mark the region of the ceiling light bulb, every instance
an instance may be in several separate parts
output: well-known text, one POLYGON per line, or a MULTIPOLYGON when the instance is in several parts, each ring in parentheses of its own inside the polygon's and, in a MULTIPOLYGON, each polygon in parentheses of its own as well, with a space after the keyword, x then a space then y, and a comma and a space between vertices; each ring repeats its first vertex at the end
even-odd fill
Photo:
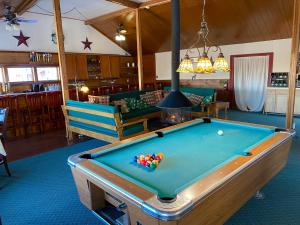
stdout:
POLYGON ((84 85, 84 87, 83 85, 80 89, 81 92, 86 93, 90 90, 89 89, 88 87, 84 85))
POLYGON ((12 26, 13 30, 17 31, 20 30, 20 25, 18 24, 13 24, 12 26))
POLYGON ((127 38, 123 35, 119 33, 115 36, 115 40, 118 41, 125 41, 126 39, 127 38))
POLYGON ((8 31, 12 31, 13 29, 11 24, 6 24, 5 30, 6 29, 8 31))

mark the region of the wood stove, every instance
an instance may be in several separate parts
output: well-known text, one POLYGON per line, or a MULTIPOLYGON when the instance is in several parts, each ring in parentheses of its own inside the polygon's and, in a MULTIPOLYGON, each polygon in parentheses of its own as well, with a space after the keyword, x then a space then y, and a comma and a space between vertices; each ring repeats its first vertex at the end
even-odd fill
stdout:
POLYGON ((158 103, 157 107, 162 108, 162 115, 161 119, 163 123, 174 124, 184 122, 191 119, 191 112, 192 104, 186 97, 179 89, 179 85, 180 81, 179 77, 179 73, 176 71, 179 65, 180 61, 180 0, 172 0, 171 4, 172 12, 172 68, 171 91, 162 101, 158 103))

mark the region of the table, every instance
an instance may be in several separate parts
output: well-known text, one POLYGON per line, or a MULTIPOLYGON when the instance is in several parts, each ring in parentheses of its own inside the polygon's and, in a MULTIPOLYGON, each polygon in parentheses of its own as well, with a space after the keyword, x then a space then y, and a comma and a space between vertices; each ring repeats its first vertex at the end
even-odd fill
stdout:
POLYGON ((216 117, 217 118, 219 118, 219 112, 220 110, 224 110, 224 116, 226 120, 227 118, 227 111, 229 108, 229 102, 222 102, 216 101, 218 102, 214 102, 209 105, 208 110, 208 115, 212 115, 216 117))
POLYGON ((293 133, 287 130, 271 127, 211 119, 206 118, 191 121, 163 129, 99 148, 70 156, 68 160, 82 203, 96 214, 102 220, 109 220, 106 213, 109 208, 122 214, 117 220, 122 220, 124 224, 171 224, 185 224, 189 225, 198 224, 222 224, 274 176, 281 170, 287 161, 293 133), (131 163, 131 159, 134 155, 163 152, 165 157, 155 170, 146 169, 131 163), (223 135, 216 134, 220 130, 224 131, 223 135))

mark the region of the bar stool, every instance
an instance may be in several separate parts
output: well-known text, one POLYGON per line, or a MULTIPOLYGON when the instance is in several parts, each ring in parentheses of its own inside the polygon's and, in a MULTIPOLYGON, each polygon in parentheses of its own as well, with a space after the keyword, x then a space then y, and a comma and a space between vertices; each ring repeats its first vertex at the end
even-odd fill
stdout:
POLYGON ((17 136, 18 131, 20 124, 20 113, 18 105, 17 97, 15 96, 2 96, 4 97, 0 97, 0 108, 9 108, 9 112, 7 120, 7 129, 12 131, 13 135, 13 136, 17 136))
POLYGON ((47 92, 46 95, 46 103, 47 101, 46 108, 46 114, 47 122, 48 122, 55 128, 57 128, 61 126, 62 123, 63 125, 64 120, 63 111, 62 113, 61 105, 63 105, 62 93, 60 91, 56 91, 54 92, 47 92))
POLYGON ((29 129, 29 133, 33 133, 33 128, 35 127, 39 127, 40 134, 44 132, 45 122, 45 112, 44 108, 45 106, 44 102, 43 94, 37 93, 33 93, 35 94, 27 94, 26 97, 26 107, 23 113, 24 117, 25 131, 26 136, 28 134, 28 130, 26 129, 29 129))
POLYGON ((8 108, 0 109, 0 123, 1 127, 0 140, 0 165, 4 165, 6 171, 9 177, 11 174, 8 166, 7 159, 7 155, 5 151, 5 143, 7 127, 7 121, 9 109, 8 108))

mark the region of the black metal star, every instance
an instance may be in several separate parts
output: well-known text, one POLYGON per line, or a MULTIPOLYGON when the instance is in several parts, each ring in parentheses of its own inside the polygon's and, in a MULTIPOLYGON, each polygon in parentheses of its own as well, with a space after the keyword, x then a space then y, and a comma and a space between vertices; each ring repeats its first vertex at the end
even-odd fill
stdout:
POLYGON ((84 49, 89 48, 91 51, 91 44, 94 42, 90 42, 86 36, 86 40, 81 42, 84 44, 84 49))
POLYGON ((18 45, 16 46, 19 46, 23 44, 27 46, 28 48, 27 40, 31 37, 24 36, 22 32, 21 30, 19 36, 12 36, 18 40, 18 45))

